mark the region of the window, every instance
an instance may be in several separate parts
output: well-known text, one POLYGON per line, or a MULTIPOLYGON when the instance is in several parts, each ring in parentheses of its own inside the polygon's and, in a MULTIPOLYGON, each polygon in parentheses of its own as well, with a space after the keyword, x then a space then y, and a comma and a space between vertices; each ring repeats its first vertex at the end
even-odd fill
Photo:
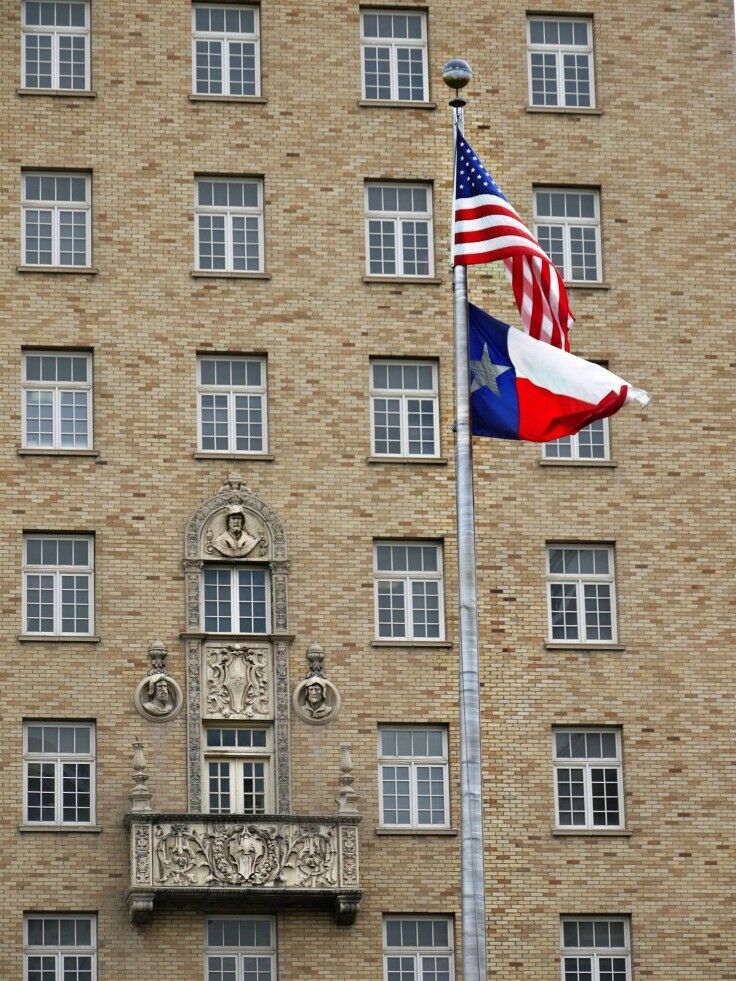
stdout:
POLYGON ((437 457, 439 452, 437 368, 435 362, 381 361, 371 361, 371 391, 372 452, 376 455, 404 457, 437 457))
POLYGON ((205 356, 198 358, 199 450, 229 453, 263 453, 266 449, 266 361, 262 358, 229 358, 205 356))
POLYGON ((204 630, 209 633, 236 633, 253 634, 266 633, 268 629, 268 580, 266 570, 258 568, 237 568, 218 566, 204 568, 203 577, 204 630))
POLYGON ((442 563, 441 546, 430 543, 377 542, 374 546, 376 633, 379 639, 443 639, 442 563))
POLYGON ((379 728, 379 786, 381 825, 388 827, 435 828, 449 826, 447 741, 447 730, 443 727, 386 727, 379 728))
POLYGON ((549 188, 536 190, 534 196, 534 214, 536 234, 539 243, 561 272, 564 279, 570 282, 601 282, 601 262, 599 200, 598 192, 590 190, 566 190, 549 188))
POLYGON ((206 946, 205 959, 206 981, 276 981, 275 920, 271 917, 219 917, 206 919, 206 946))
POLYGON ((258 7, 254 6, 219 6, 198 4, 193 7, 193 92, 200 95, 224 95, 234 97, 258 96, 260 92, 259 41, 258 7))
POLYGON ((384 916, 384 981, 451 981, 454 977, 454 963, 452 923, 448 917, 402 917, 384 916))
POLYGON ((557 439, 543 444, 543 455, 545 459, 570 460, 606 460, 610 459, 608 418, 596 420, 572 436, 561 437, 557 439))
POLYGON ((95 762, 94 725, 87 723, 61 722, 27 722, 24 726, 24 823, 56 826, 88 825, 94 823, 94 773, 95 762))
POLYGON ((426 55, 427 39, 426 15, 418 11, 412 12, 367 10, 362 12, 361 23, 361 38, 363 69, 363 97, 367 100, 382 100, 416 102, 427 102, 428 96, 427 59, 426 55))
POLYGON ((22 444, 24 448, 71 449, 89 449, 92 445, 92 358, 88 353, 27 352, 22 355, 22 444))
POLYGON ((214 179, 197 179, 196 186, 196 266, 199 271, 263 272, 263 225, 262 182, 257 179, 240 180, 214 179))
POLYGON ((24 541, 23 600, 25 633, 58 636, 84 636, 93 633, 93 541, 92 537, 25 535, 24 541))
POLYGON ((529 72, 529 97, 531 106, 575 108, 592 108, 595 104, 592 37, 592 20, 585 18, 567 18, 529 17, 527 21, 529 72))
POLYGON ((34 89, 84 91, 90 88, 89 31, 89 2, 33 2, 26 0, 22 4, 22 88, 34 89))
POLYGON ((366 221, 367 272, 371 275, 414 276, 431 276, 433 271, 431 189, 428 185, 390 185, 366 184, 366 221))
POLYGON ((600 917, 564 917, 561 924, 562 944, 562 981, 631 981, 630 950, 630 925, 627 917, 606 918, 600 917))
POLYGON ((89 175, 41 173, 24 173, 22 179, 22 261, 24 265, 54 267, 89 267, 91 259, 91 196, 89 175))
POLYGON ((271 729, 266 727, 222 727, 207 727, 205 731, 205 758, 208 792, 208 809, 210 814, 262 814, 272 812, 271 795, 271 729))
POLYGON ((96 981, 96 921, 94 916, 74 914, 27 914, 24 918, 24 981, 96 981))
POLYGON ((558 729, 553 732, 556 806, 556 822, 558 827, 587 829, 606 828, 620 828, 624 826, 622 778, 621 733, 615 729, 586 730, 574 729, 558 729))
POLYGON ((587 642, 616 641, 615 618, 615 602, 612 548, 599 546, 568 546, 554 545, 547 548, 547 567, 550 639, 554 641, 587 642))

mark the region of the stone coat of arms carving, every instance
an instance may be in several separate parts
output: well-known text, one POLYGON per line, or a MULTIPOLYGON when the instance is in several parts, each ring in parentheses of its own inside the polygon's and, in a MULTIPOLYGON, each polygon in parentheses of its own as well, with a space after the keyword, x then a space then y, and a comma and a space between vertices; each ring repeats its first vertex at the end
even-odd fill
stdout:
POLYGON ((231 644, 205 650, 206 693, 205 714, 209 717, 216 717, 228 719, 272 718, 270 675, 271 677, 270 651, 265 648, 251 648, 244 644, 231 644))

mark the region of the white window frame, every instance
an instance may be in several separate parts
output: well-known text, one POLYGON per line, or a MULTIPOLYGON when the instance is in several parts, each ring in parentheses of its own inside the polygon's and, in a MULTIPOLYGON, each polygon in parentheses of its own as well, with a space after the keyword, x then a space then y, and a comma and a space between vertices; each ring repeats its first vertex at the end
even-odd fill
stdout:
POLYGON ((265 237, 264 232, 264 186, 263 179, 259 177, 234 177, 230 178, 202 175, 195 177, 195 214, 194 259, 195 271, 214 275, 233 274, 243 276, 264 274, 265 237), (204 215, 225 216, 225 269, 215 268, 210 269, 200 266, 199 243, 200 239, 199 218, 204 215), (258 206, 199 205, 199 181, 251 184, 255 184, 258 192, 258 206), (258 222, 258 238, 259 258, 257 270, 234 270, 233 245, 233 217, 256 217, 258 222))
POLYGON ((588 830, 597 831, 621 830, 625 828, 624 789, 623 780, 622 735, 620 727, 579 727, 555 726, 552 733, 553 773, 555 807, 555 828, 571 832, 588 830), (619 822, 615 824, 594 824, 591 771, 594 769, 615 769, 617 773, 617 791, 619 806, 619 822), (560 769, 583 769, 585 824, 562 824, 560 820, 558 773, 560 769), (562 757, 557 755, 557 746, 556 735, 565 734, 613 734, 616 742, 616 753, 614 757, 562 757))
POLYGON ((561 463, 576 462, 583 464, 593 464, 610 461, 610 433, 609 418, 605 417, 592 424, 600 423, 603 437, 603 456, 580 456, 580 434, 591 428, 587 425, 583 430, 570 436, 562 437, 542 444, 543 459, 561 463), (567 456, 552 453, 551 448, 558 448, 569 441, 571 453, 567 456))
POLYGON ((379 798, 379 826, 391 830, 414 829, 431 830, 450 828, 449 792, 448 732, 446 726, 408 725, 378 725, 378 776, 379 798), (408 823, 386 823, 384 812, 383 772, 384 766, 405 766, 409 768, 410 790, 410 819, 408 823), (443 751, 441 756, 383 755, 382 735, 385 730, 402 730, 432 732, 438 732, 442 735, 443 751), (443 772, 444 819, 442 823, 421 823, 418 818, 418 797, 417 770, 419 766, 441 767, 443 772))
POLYGON ((572 111, 587 111, 596 108, 595 69, 593 47, 593 18, 584 16, 568 17, 553 15, 539 15, 529 14, 526 21, 528 82, 529 107, 534 108, 551 108, 568 109, 572 111), (566 103, 564 68, 564 54, 587 55, 589 63, 590 95, 590 106, 580 106, 566 103), (586 22, 588 37, 586 45, 559 43, 531 42, 531 23, 537 21, 586 22), (542 104, 533 102, 532 71, 532 53, 553 54, 555 57, 557 80, 557 102, 553 104, 542 104))
POLYGON ((23 171, 21 179, 21 264, 40 269, 54 269, 61 268, 76 271, 83 271, 91 267, 92 226, 91 174, 81 172, 36 171, 23 171), (85 182, 85 202, 28 199, 26 195, 26 182, 28 177, 54 177, 83 178, 85 182), (26 215, 28 210, 52 211, 52 261, 50 265, 43 263, 35 263, 28 260, 26 248, 26 215), (60 211, 74 211, 86 213, 85 265, 76 265, 72 263, 62 263, 60 258, 61 246, 60 211))
POLYGON ((93 535, 68 533, 28 533, 23 535, 23 573, 22 578, 23 634, 34 637, 50 637, 67 638, 94 636, 95 622, 95 598, 94 587, 95 543, 93 535), (82 539, 88 542, 88 555, 91 561, 85 566, 43 565, 30 565, 27 560, 27 543, 32 540, 47 540, 82 539), (83 633, 61 631, 62 623, 61 580, 62 575, 88 575, 89 611, 89 630, 83 633), (40 631, 32 631, 28 630, 27 578, 28 574, 37 575, 52 575, 54 579, 53 586, 54 614, 54 630, 50 632, 40 631))
POLYGON ((563 256, 563 266, 560 270, 566 283, 585 285, 603 282, 602 261, 600 191, 595 188, 547 186, 536 186, 533 192, 534 236, 539 238, 539 225, 553 226, 562 228, 563 256), (539 193, 568 195, 577 194, 592 194, 594 201, 594 217, 563 217, 555 215, 539 215, 537 197, 539 193), (574 279, 572 273, 572 255, 571 228, 593 228, 595 232, 596 256, 596 279, 574 279))
POLYGON ((619 916, 603 915, 597 916, 582 915, 562 917, 560 923, 560 944, 561 952, 560 961, 561 981, 565 981, 565 957, 590 957, 592 962, 592 981, 600 981, 600 957, 607 957, 625 958, 626 972, 626 981, 631 981, 631 943, 630 920, 629 916, 619 916), (564 926, 566 922, 614 922, 623 923, 624 929, 625 947, 566 947, 564 939, 564 926))
POLYGON ((415 641, 419 643, 432 643, 444 641, 445 634, 443 559, 443 548, 441 542, 426 540, 388 540, 376 539, 373 543, 374 597, 374 621, 375 639, 380 642, 399 642, 415 641), (377 561, 377 546, 416 546, 433 546, 437 551, 437 571, 395 572, 379 571, 377 561), (439 632, 437 637, 414 637, 413 603, 409 583, 414 580, 423 581, 430 580, 438 582, 438 604, 439 632), (404 604, 406 632, 404 636, 382 636, 379 632, 379 582, 388 580, 404 582, 404 604))
POLYGON ((369 366, 369 383, 371 450, 372 455, 390 460, 404 458, 411 460, 425 460, 440 457, 438 365, 435 360, 426 360, 371 358, 369 366), (409 452, 408 419, 408 401, 417 400, 431 400, 433 404, 433 430, 434 452, 430 454, 409 452), (379 452, 376 447, 375 422, 375 401, 379 399, 397 399, 400 403, 400 451, 396 453, 379 452), (432 390, 425 389, 393 388, 378 388, 374 382, 374 368, 378 366, 390 366, 397 365, 421 368, 430 368, 432 372, 432 390))
POLYGON ((271 981, 278 981, 277 953, 276 917, 272 916, 254 915, 241 916, 231 915, 211 915, 204 918, 204 980, 209 981, 209 957, 234 957, 236 962, 236 981, 243 981, 244 970, 243 963, 243 958, 249 956, 270 958, 271 974, 271 981), (224 946, 209 946, 209 924, 211 920, 220 921, 267 921, 270 925, 270 943, 268 947, 224 946))
POLYGON ((431 279, 434 275, 433 187, 431 183, 421 182, 406 183, 387 181, 366 181, 364 188, 366 271, 366 276, 372 278, 404 278, 420 280, 431 279), (428 227, 428 270, 426 274, 404 273, 402 221, 419 221, 426 222, 428 227), (396 255, 396 269, 394 273, 372 272, 370 268, 370 238, 369 225, 371 220, 380 221, 391 221, 394 225, 394 236, 396 255), (395 210, 370 210, 369 205, 369 190, 373 187, 390 188, 399 190, 409 188, 413 189, 420 188, 427 191, 428 210, 424 212, 395 210))
POLYGON ((62 827, 67 828, 91 826, 95 824, 96 796, 96 762, 95 723, 65 719, 61 720, 38 720, 28 719, 23 722, 23 823, 33 827, 46 828, 62 827), (63 819, 63 776, 62 772, 64 763, 90 763, 90 817, 88 821, 68 821, 63 819), (45 751, 31 752, 28 747, 28 729, 33 726, 62 726, 88 729, 90 736, 90 753, 49 752, 45 751), (29 778, 28 767, 30 763, 53 763, 55 768, 55 819, 51 821, 38 821, 29 819, 29 778))
POLYGON ((230 355, 197 355, 197 411, 198 451, 208 454, 248 456, 268 454, 267 381, 267 359, 262 356, 230 355), (254 450, 239 450, 236 446, 235 404, 236 397, 241 395, 261 397, 262 429, 262 448, 254 450), (256 362, 260 365, 261 377, 261 385, 238 385, 206 384, 202 382, 202 363, 217 361, 235 361, 256 362), (224 449, 205 448, 203 444, 202 421, 202 399, 203 395, 212 395, 227 396, 228 434, 228 447, 224 449))
POLYGON ((216 636, 228 636, 238 634, 245 636, 265 637, 271 633, 271 582, 269 569, 265 566, 252 563, 235 565, 215 563, 209 563, 204 566, 201 575, 200 620, 203 632, 216 636), (262 633, 254 634, 244 633, 239 630, 240 622, 240 609, 238 592, 239 576, 239 571, 263 571, 265 575, 265 595, 266 628, 262 633), (225 570, 230 572, 231 629, 237 625, 237 629, 232 629, 228 631, 211 631, 206 628, 204 574, 207 569, 225 570))
POLYGON ((90 29, 90 0, 73 0, 73 2, 83 4, 85 11, 85 27, 71 26, 28 25, 26 21, 27 1, 23 0, 22 5, 21 40, 21 87, 32 91, 52 94, 59 93, 70 94, 90 91, 91 86, 90 29), (50 87, 40 86, 28 86, 27 79, 26 39, 31 35, 51 35, 51 69, 52 83, 50 87), (85 60, 85 83, 83 88, 60 87, 60 40, 62 36, 84 38, 85 60))
POLYGON ((213 3, 193 3, 192 8, 192 94, 198 97, 216 99, 225 97, 234 100, 241 99, 245 101, 261 97, 260 4, 240 3, 236 4, 211 2, 213 3), (226 9, 250 10, 254 15, 254 33, 206 31, 198 31, 196 27, 196 10, 204 7, 226 9), (196 73, 197 63, 196 45, 198 40, 221 42, 223 71, 222 78, 223 85, 221 93, 198 92, 197 87, 196 73), (231 42, 239 43, 252 42, 254 46, 255 62, 255 91, 246 95, 230 94, 229 50, 231 42))
POLYGON ((617 643, 618 636, 617 625, 616 585, 615 566, 615 550, 613 545, 606 543, 551 542, 546 545, 545 555, 547 590, 548 642, 557 645, 584 646, 594 644, 610 645, 617 643), (591 573, 582 574, 550 573, 550 550, 555 548, 562 549, 605 549, 608 553, 608 563, 609 571, 607 575, 591 573), (604 640, 586 637, 584 585, 606 583, 610 585, 611 612, 611 638, 604 640), (577 618, 578 638, 557 638, 553 636, 551 587, 553 583, 573 583, 576 587, 577 618))
POLYGON ((424 975, 422 957, 447 957, 449 962, 449 975, 450 981, 454 981, 455 975, 454 924, 452 917, 440 915, 384 915, 382 928, 383 946, 383 975, 384 981, 388 981, 388 957, 400 957, 413 958, 414 964, 413 968, 415 981, 419 981, 424 975), (447 923, 448 947, 430 946, 402 946, 392 947, 388 945, 387 936, 387 926, 389 922, 398 921, 408 921, 417 922, 428 921, 435 921, 443 920, 447 923))
POLYGON ((411 8, 401 8, 387 9, 379 8, 361 8, 360 28, 361 42, 361 74, 362 96, 364 101, 379 103, 389 101, 409 106, 426 104, 429 99, 429 83, 427 45, 428 30, 427 23, 427 12, 421 9, 411 8), (394 16, 411 15, 420 17, 422 26, 422 35, 421 39, 367 37, 365 33, 364 18, 373 15, 385 15, 394 16), (421 50, 423 67, 423 96, 421 100, 413 99, 403 99, 399 97, 397 48, 408 48, 421 50), (389 47, 390 71, 390 99, 368 97, 366 90, 365 52, 366 47, 389 47))
POLYGON ((204 725, 203 740, 203 768, 205 788, 205 811, 210 814, 209 781, 209 762, 228 763, 231 792, 232 807, 229 813, 236 815, 252 815, 269 814, 274 812, 273 772, 273 725, 268 722, 246 725, 223 722, 204 725), (266 734, 266 747, 261 747, 210 747, 207 743, 207 731, 211 729, 264 730, 266 734), (244 811, 243 779, 243 764, 247 762, 260 762, 264 764, 264 812, 244 811))
POLYGON ((24 913, 23 922, 23 940, 24 946, 23 969, 23 981, 29 981, 29 959, 34 956, 47 957, 53 957, 55 962, 55 981, 63 981, 64 974, 63 965, 63 957, 68 956, 89 956, 91 960, 92 981, 97 981, 97 943, 96 914, 68 913, 24 913), (90 920, 90 946, 42 945, 30 945, 29 940, 29 932, 28 927, 30 919, 59 920, 90 920))
POLYGON ((22 355, 21 378, 21 417, 22 423, 21 446, 43 452, 57 450, 72 453, 76 451, 91 449, 94 445, 93 424, 93 365, 91 353, 83 351, 82 350, 23 350, 22 355), (87 393, 87 443, 83 446, 62 446, 61 435, 61 393, 65 391, 79 392, 83 391, 87 393), (30 380, 27 377, 27 361, 28 357, 85 358, 87 366, 87 382, 30 380), (53 434, 51 446, 32 445, 28 442, 27 421, 27 402, 26 395, 27 391, 52 391, 52 401, 53 434))

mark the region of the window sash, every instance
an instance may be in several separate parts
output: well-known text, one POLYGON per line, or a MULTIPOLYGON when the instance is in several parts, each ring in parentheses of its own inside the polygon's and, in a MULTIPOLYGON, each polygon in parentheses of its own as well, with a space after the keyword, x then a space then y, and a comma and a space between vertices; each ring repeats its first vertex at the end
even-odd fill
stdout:
POLYGON ((580 108, 584 109, 595 108, 596 104, 595 81, 593 54, 592 20, 585 18, 535 17, 529 17, 527 23, 528 97, 530 107, 554 107, 575 109, 580 108), (584 45, 576 43, 545 43, 531 40, 531 23, 539 20, 554 20, 560 22, 585 22, 587 27, 587 43, 584 45), (568 102, 565 81, 565 55, 585 56, 588 64, 589 100, 587 105, 581 105, 577 102, 568 102), (556 92, 557 97, 554 103, 535 101, 532 74, 532 62, 534 53, 553 56, 555 64, 556 92))
MULTIPOLYGON (((272 792, 271 755, 264 755, 263 750, 251 754, 240 749, 237 757, 234 753, 226 755, 219 751, 205 754, 205 769, 207 785, 206 804, 208 813, 223 813, 256 815, 272 813, 272 792), (229 783, 230 809, 211 810, 210 783, 210 764, 217 764, 221 766, 219 781, 225 775, 229 783), (254 764, 263 766, 263 807, 245 808, 245 777, 256 781, 261 778, 257 775, 247 776, 247 768, 254 764)), ((249 794, 258 793, 254 788, 249 794)))
MULTIPOLYGON (((401 755, 391 756, 383 753, 381 746, 381 731, 379 727, 379 760, 378 773, 379 795, 379 822, 382 827, 393 828, 413 827, 422 828, 449 828, 449 789, 447 747, 447 731, 442 729, 443 756, 409 756, 401 755), (384 770, 390 768, 406 767, 409 772, 409 821, 387 821, 384 799, 384 770), (420 822, 419 817, 419 807, 418 772, 421 767, 438 768, 442 771, 443 820, 439 822, 420 822)), ((430 801, 430 811, 434 804, 430 801)))
POLYGON ((369 372, 371 448, 374 456, 419 458, 438 457, 440 452, 439 441, 439 404, 437 380, 437 363, 430 361, 395 361, 387 362, 376 359, 370 361, 369 372), (374 384, 374 368, 388 364, 399 364, 403 367, 429 368, 432 373, 432 387, 424 389, 398 388, 382 388, 374 384), (410 450, 410 416, 416 412, 415 402, 419 403, 420 415, 425 416, 423 403, 430 402, 432 415, 432 452, 423 452, 427 427, 424 426, 424 418, 420 419, 418 428, 415 421, 411 428, 412 442, 416 439, 417 429, 420 436, 419 452, 410 450), (395 436, 389 437, 389 429, 396 428, 387 422, 386 426, 379 422, 379 414, 394 415, 398 413, 398 450, 388 448, 379 450, 377 432, 379 428, 387 428, 385 443, 395 443, 395 436), (397 407, 388 407, 391 402, 399 403, 397 407), (387 404, 385 408, 380 407, 382 402, 387 404))
MULTIPOLYGON (((248 455, 266 453, 268 445, 267 395, 266 384, 266 361, 260 358, 247 360, 257 360, 261 366, 261 377, 264 381, 259 385, 228 385, 204 384, 198 381, 197 413, 198 435, 198 447, 200 451, 207 452, 248 455), (218 397, 224 402, 226 418, 225 447, 205 446, 204 423, 203 418, 206 410, 204 404, 206 397, 212 397, 213 401, 218 397), (253 408, 251 401, 257 399, 260 403, 261 428, 260 445, 246 449, 238 449, 238 401, 244 397, 248 399, 247 418, 247 429, 249 443, 257 438, 250 435, 251 422, 250 415, 253 408)), ((216 442, 224 435, 217 432, 217 422, 215 422, 215 433, 206 437, 216 442)), ((201 358, 198 362, 198 380, 200 376, 201 358)), ((232 360, 223 358, 209 358, 205 360, 232 360)), ((210 411, 218 413, 218 405, 210 411)))
MULTIPOLYGON (((562 919, 560 925, 560 955, 561 981, 566 981, 574 970, 580 970, 579 960, 588 961, 583 967, 594 981, 611 981, 610 964, 600 962, 623 961, 625 981, 631 981, 631 960, 630 921, 628 917, 614 916, 569 916, 562 919), (600 946, 565 946, 564 930, 566 923, 595 922, 595 921, 622 924, 624 934, 624 945, 608 947, 600 946), (570 961, 570 973, 566 974, 566 961, 570 961)), ((617 981, 620 974, 612 975, 617 981)))
MULTIPOLYGON (((259 204, 258 208, 195 205, 195 269, 199 271, 212 272, 264 272, 264 235, 262 182, 258 181, 259 193, 259 204), (224 248, 223 265, 215 265, 215 253, 213 247, 210 256, 211 265, 203 264, 202 246, 204 242, 203 233, 206 227, 206 220, 212 217, 222 218, 224 226, 224 248), (234 223, 240 219, 244 219, 246 225, 242 231, 244 253, 243 257, 245 268, 235 268, 235 234, 234 223), (257 227, 257 266, 249 266, 247 219, 255 219, 257 227)), ((238 246, 240 252, 241 246, 240 242, 238 246)))
MULTIPOLYGON (((363 99, 370 102, 377 101, 404 102, 408 105, 427 102, 429 95, 429 75, 427 63, 427 18, 422 12, 413 10, 409 12, 414 15, 421 13, 422 31, 422 38, 367 37, 365 33, 365 17, 374 11, 363 11, 360 20, 363 99), (422 60, 422 89, 420 99, 401 97, 399 91, 399 51, 404 57, 408 54, 410 61, 413 53, 419 52, 422 60), (388 73, 389 91, 387 95, 368 95, 368 65, 369 51, 372 47, 387 49, 388 57, 388 73)), ((381 9, 379 14, 407 13, 407 11, 394 11, 381 9)), ((382 88, 382 78, 378 76, 376 82, 377 87, 382 88)), ((410 79, 414 75, 410 66, 410 79)))
POLYGON ((584 462, 606 461, 610 460, 610 434, 609 419, 605 418, 594 422, 578 433, 542 444, 544 458, 556 460, 572 460, 584 462), (588 448, 593 450, 603 447, 599 452, 587 453, 588 448), (569 453, 561 452, 569 447, 569 453), (583 451, 581 453, 581 436, 582 440, 583 451))
POLYGON ((227 96, 231 98, 249 98, 260 97, 260 77, 261 73, 260 60, 260 36, 259 9, 257 5, 238 4, 234 9, 246 8, 252 11, 254 16, 254 31, 245 33, 228 31, 201 31, 196 29, 196 12, 198 7, 204 5, 192 5, 192 92, 197 95, 227 96), (197 41, 204 41, 218 44, 220 48, 221 66, 221 91, 211 92, 198 87, 197 68, 197 41), (252 92, 232 94, 233 81, 231 77, 231 47, 240 44, 251 44, 254 62, 254 86, 252 92))
MULTIPOLYGON (((552 548, 576 548, 576 546, 564 544, 548 545, 546 555, 547 577, 548 642, 577 644, 604 643, 617 643, 617 611, 615 581, 614 550, 607 546, 609 574, 587 573, 583 574, 549 573, 549 553, 552 548), (586 610, 587 591, 602 586, 608 588, 609 611, 602 611, 598 597, 594 611, 586 610), (560 610, 560 592, 562 593, 563 605, 566 614, 562 627, 563 636, 555 636, 555 630, 560 630, 560 623, 554 624, 553 604, 560 610), (597 622, 601 612, 610 617, 610 637, 601 638, 595 634, 606 628, 597 622), (593 612, 598 625, 598 632, 593 622, 589 622, 588 614, 593 612), (574 631, 577 636, 566 636, 574 631), (571 600, 574 604, 574 611, 570 605, 571 600)), ((592 547, 583 544, 581 548, 592 547)), ((604 547, 596 544, 597 549, 604 547)))
POLYGON ((94 632, 94 538, 87 536, 54 536, 30 535, 24 537, 22 592, 23 614, 23 632, 37 636, 91 636, 94 632), (88 551, 91 561, 86 565, 33 565, 27 562, 27 544, 29 540, 58 539, 67 537, 84 538, 88 543, 88 551), (64 606, 69 606, 69 589, 73 591, 73 620, 88 619, 88 630, 65 630, 63 620, 70 620, 64 616, 64 606), (42 608, 51 605, 52 630, 31 629, 28 621, 49 619, 48 610, 43 615, 42 608), (87 598, 87 618, 79 617, 77 591, 86 586, 87 598), (39 616, 30 617, 29 612, 30 592, 38 592, 39 616), (43 599, 43 593, 51 590, 51 599, 43 599), (30 577, 38 577, 38 586, 30 577), (69 583, 68 578, 73 578, 75 582, 69 583))
POLYGON ((384 981, 405 981, 410 978, 414 981, 424 981, 424 979, 447 978, 454 981, 454 964, 453 924, 449 918, 433 916, 384 917, 383 927, 384 947, 383 951, 384 981), (422 921, 444 919, 447 924, 448 946, 389 946, 386 941, 387 931, 387 923, 389 919, 409 920, 418 923, 422 921))
MULTIPOLYGON (((430 185, 419 184, 413 185, 397 185, 389 183, 374 184, 365 184, 365 228, 366 276, 407 276, 419 278, 432 277, 434 273, 432 199, 432 189, 430 185), (374 186, 387 187, 423 187, 427 192, 428 210, 424 212, 416 211, 377 211, 369 208, 368 196, 369 188, 374 186), (417 223, 426 225, 427 272, 407 272, 406 267, 410 263, 409 252, 406 248, 405 235, 415 235, 417 223), (380 254, 382 267, 387 264, 386 255, 388 237, 393 237, 394 267, 393 272, 382 269, 380 271, 371 269, 371 234, 377 234, 371 224, 381 223, 381 239, 380 254)), ((419 264, 415 257, 415 263, 419 264)))
MULTIPOLYGON (((26 198, 25 189, 25 179, 30 176, 60 176, 55 172, 24 172, 22 182, 21 218, 22 264, 43 267, 81 269, 88 268, 91 264, 91 215, 90 192, 91 182, 88 174, 63 174, 62 176, 83 177, 85 181, 85 202, 48 200, 34 200, 26 198), (74 215, 84 215, 84 262, 61 262, 62 222, 62 215, 71 216, 74 223, 74 215), (50 220, 51 263, 35 261, 31 256, 29 233, 30 227, 29 217, 32 212, 41 212, 48 213, 48 219, 44 219, 44 224, 50 220)), ((72 231, 72 260, 75 256, 77 239, 72 231)), ((39 245, 36 251, 40 251, 41 236, 39 231, 38 241, 39 245)), ((68 228, 64 237, 68 243, 68 228)))
MULTIPOLYGON (((586 762, 571 760, 555 761, 554 787, 556 827, 565 830, 613 830, 625 827, 623 788, 623 768, 620 762, 605 760, 586 762), (594 770, 616 771, 616 792, 618 805, 617 809, 619 817, 618 822, 596 822, 593 801, 593 783, 592 776, 594 770), (584 816, 584 821, 579 823, 572 820, 563 822, 562 817, 560 792, 560 771, 577 770, 582 771, 584 816)), ((576 811, 570 811, 571 818, 576 811)))
MULTIPOLYGON (((240 634, 251 635, 255 633, 249 630, 241 630, 242 613, 240 602, 240 572, 264 571, 265 606, 265 629, 261 632, 256 632, 260 636, 266 636, 270 631, 270 607, 271 603, 270 590, 270 577, 267 569, 259 566, 252 566, 248 568, 228 566, 211 565, 206 567, 202 574, 201 622, 206 633, 210 634, 240 634), (229 573, 229 583, 222 587, 228 591, 230 610, 230 629, 212 629, 207 627, 205 576, 207 569, 215 569, 229 573)), ((220 605, 221 601, 218 582, 217 611, 218 620, 223 618, 220 613, 220 605)), ((253 613, 255 608, 251 606, 253 613)))
POLYGON ((47 913, 47 914, 24 915, 23 936, 24 940, 23 979, 27 981, 32 977, 38 977, 38 970, 41 965, 45 971, 53 971, 54 981, 62 981, 66 978, 89 977, 91 981, 96 981, 97 975, 96 966, 96 917, 87 915, 47 913), (90 928, 90 944, 81 946, 56 944, 34 945, 29 943, 28 932, 28 918, 63 921, 68 920, 88 920, 90 928), (78 974, 79 969, 86 973, 78 974), (31 976, 32 968, 36 973, 31 976), (79 959, 84 959, 80 965, 79 959), (40 960, 41 964, 35 963, 40 960))
POLYGON ((21 86, 51 93, 57 91, 89 91, 91 85, 90 76, 90 10, 89 3, 85 3, 85 26, 41 25, 31 25, 26 23, 26 2, 22 6, 21 45, 21 86), (33 85, 29 84, 28 59, 28 39, 50 37, 51 69, 51 86, 33 85), (84 54, 84 82, 82 87, 61 84, 61 60, 60 51, 62 39, 82 39, 84 54))
MULTIPOLYGON (((23 357, 21 412, 22 436, 22 447, 37 449, 90 449, 93 444, 93 402, 92 359, 90 355, 77 352, 48 352, 49 356, 56 357, 67 355, 73 357, 85 357, 87 362, 87 382, 26 380, 26 356, 23 357), (28 393, 49 393, 51 397, 51 443, 32 442, 29 437, 29 421, 28 414, 29 404, 28 393), (76 440, 76 431, 74 443, 62 442, 62 402, 68 393, 85 396, 86 439, 83 443, 76 440)), ((34 355, 44 356, 46 352, 34 352, 34 355)))
MULTIPOLYGON (((589 189, 540 187, 535 189, 533 206, 535 223, 534 228, 535 237, 541 241, 548 237, 539 230, 545 228, 557 231, 561 238, 562 257, 561 270, 564 281, 572 283, 581 283, 602 282, 602 259, 600 217, 600 193, 589 189), (594 217, 576 217, 538 214, 537 193, 553 193, 566 194, 593 193, 595 212, 594 217), (579 276, 573 268, 573 238, 581 234, 585 237, 592 230, 594 234, 595 256, 595 277, 585 275, 585 252, 581 253, 583 257, 583 276, 579 276)), ((549 256, 560 266, 559 259, 549 256)))

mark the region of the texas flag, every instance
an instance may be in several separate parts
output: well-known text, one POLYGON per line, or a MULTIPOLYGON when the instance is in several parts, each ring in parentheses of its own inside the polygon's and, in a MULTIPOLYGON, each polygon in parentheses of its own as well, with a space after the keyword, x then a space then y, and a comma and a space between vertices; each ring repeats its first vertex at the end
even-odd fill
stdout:
POLYGON ((468 336, 472 427, 473 435, 543 442, 574 434, 593 421, 612 415, 628 402, 636 401, 644 407, 649 401, 649 395, 606 369, 541 341, 490 316, 470 303, 468 336))

